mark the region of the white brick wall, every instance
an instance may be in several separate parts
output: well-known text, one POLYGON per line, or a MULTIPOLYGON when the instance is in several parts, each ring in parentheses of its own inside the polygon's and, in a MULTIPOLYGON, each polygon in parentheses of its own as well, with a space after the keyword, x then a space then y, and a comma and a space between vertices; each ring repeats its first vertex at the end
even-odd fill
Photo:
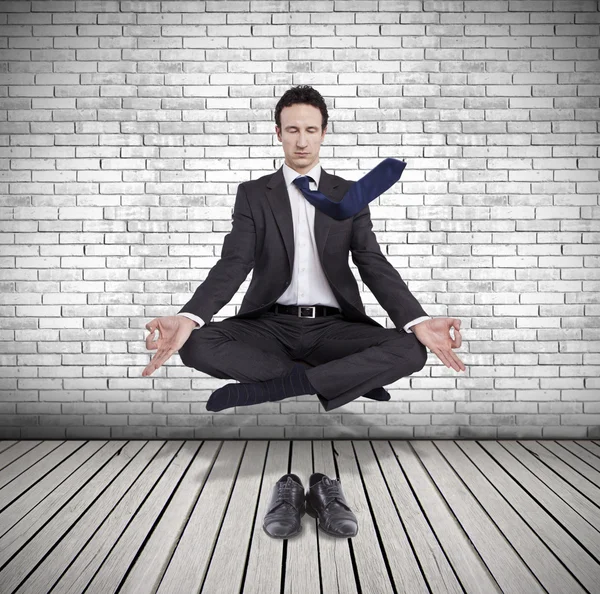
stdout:
MULTIPOLYGON (((4 1, 0 6, 0 188, 2 197, 0 434, 5 438, 600 438, 599 275, 600 8, 597 1, 193 1, 109 2, 77 1, 4 1), (432 354, 424 370, 391 386, 392 402, 379 403, 361 398, 330 413, 322 413, 316 395, 253 407, 246 414, 206 413, 208 394, 225 383, 183 366, 177 354, 149 378, 140 376, 151 355, 145 350, 146 323, 153 317, 176 314, 218 259, 239 183, 279 169, 284 155, 274 133, 274 107, 285 90, 297 84, 311 84, 324 95, 330 110, 330 127, 320 157, 327 170, 354 180, 388 155, 409 162, 397 191, 389 191, 371 205, 376 233, 385 253, 430 314, 462 319, 464 375, 447 368, 432 354)), ((393 325, 352 266, 369 314, 387 327, 393 325)), ((215 319, 234 315, 252 276, 215 319)))

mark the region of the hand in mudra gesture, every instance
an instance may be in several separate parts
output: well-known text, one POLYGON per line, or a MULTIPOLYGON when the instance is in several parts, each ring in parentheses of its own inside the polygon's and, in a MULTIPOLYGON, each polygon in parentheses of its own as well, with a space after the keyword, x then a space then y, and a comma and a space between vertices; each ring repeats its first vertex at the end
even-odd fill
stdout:
POLYGON ((416 324, 410 328, 416 336, 418 340, 433 352, 447 367, 451 367, 457 371, 465 371, 465 365, 452 350, 461 346, 462 342, 462 338, 459 331, 460 325, 460 320, 453 318, 434 318, 416 324), (450 327, 454 327, 455 339, 450 334, 450 327))
POLYGON ((175 316, 158 317, 150 321, 145 327, 150 333, 146 338, 146 345, 147 349, 152 350, 157 349, 149 364, 142 372, 142 376, 147 376, 157 369, 185 344, 191 333, 197 324, 191 319, 181 316, 175 316), (160 333, 157 339, 153 340, 156 329, 160 333))

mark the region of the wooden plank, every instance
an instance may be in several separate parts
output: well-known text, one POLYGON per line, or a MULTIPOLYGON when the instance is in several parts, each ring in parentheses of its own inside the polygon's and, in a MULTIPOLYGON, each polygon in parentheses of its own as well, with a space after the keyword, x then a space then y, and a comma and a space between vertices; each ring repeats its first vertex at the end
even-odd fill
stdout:
MULTIPOLYGON (((292 539, 288 539, 285 557, 285 570, 284 593, 289 594, 321 594, 320 586, 318 546, 320 533, 317 537, 316 526, 316 520, 306 513, 302 518, 303 530, 299 536, 292 539)), ((292 454, 291 471, 299 476, 305 488, 305 493, 308 489, 308 481, 313 467, 311 442, 307 440, 297 440, 292 442, 292 454)), ((332 594, 338 590, 331 590, 332 594)))
POLYGON ((267 447, 267 441, 252 440, 247 442, 239 472, 234 479, 233 491, 225 513, 206 578, 201 591, 205 594, 226 594, 239 591, 242 585, 248 551, 257 504, 267 447))
POLYGON ((15 444, 20 443, 18 440, 0 440, 0 453, 1 453, 10 448, 14 446, 15 444))
POLYGON ((46 458, 0 490, 0 500, 5 505, 9 505, 0 514, 0 534, 4 534, 32 510, 74 472, 87 462, 106 443, 99 440, 85 443, 83 447, 77 449, 75 442, 72 447, 68 441, 50 455, 49 466, 53 469, 45 474, 44 462, 46 458), (61 463, 55 466, 58 456, 62 457, 74 449, 78 451, 66 456, 61 463))
MULTIPOLYGON (((44 594, 54 587, 64 571, 69 572, 64 583, 71 587, 68 591, 73 593, 82 592, 107 554, 120 536, 126 524, 141 502, 175 454, 178 447, 177 442, 150 441, 133 456, 129 462, 106 487, 96 488, 91 484, 83 489, 81 497, 85 502, 77 502, 79 509, 84 510, 66 536, 60 540, 37 566, 19 589, 29 594, 44 594), (86 491, 90 491, 92 502, 85 501, 86 491), (157 456, 159 449, 165 455, 157 456)), ((121 575, 116 567, 105 588, 95 589, 106 594, 116 591, 121 575)), ((94 583, 102 580, 97 574, 94 583)), ((65 588, 57 588, 61 592, 67 592, 65 588)), ((120 563, 127 563, 124 558, 120 563)))
POLYGON ((528 567, 550 594, 584 594, 585 591, 572 575, 566 570, 553 553, 555 543, 548 540, 547 534, 552 531, 550 518, 542 520, 543 512, 536 501, 511 477, 507 468, 503 468, 487 455, 477 442, 469 441, 462 441, 457 444, 439 444, 442 452, 504 536, 520 556, 523 567, 528 567), (536 518, 535 524, 528 521, 532 517, 536 518))
MULTIPOLYGON (((56 441, 48 440, 41 443, 36 447, 31 449, 0 470, 0 488, 5 486, 21 475, 30 472, 33 466, 38 466, 38 470, 41 468, 45 468, 48 463, 46 459, 52 452, 67 442, 56 441)), ((79 442, 80 445, 84 442, 79 442)))
POLYGON ((600 446, 595 443, 596 442, 590 441, 580 441, 575 441, 580 447, 584 448, 596 457, 600 458, 600 446))
MULTIPOLYGON (((172 495, 197 448, 197 443, 187 443, 182 447, 182 441, 170 440, 148 461, 141 456, 144 450, 138 456, 140 464, 136 467, 127 467, 127 473, 135 476, 131 480, 135 481, 123 496, 110 491, 114 484, 102 495, 118 502, 104 522, 98 517, 98 529, 81 550, 78 556, 53 587, 58 591, 67 594, 102 592, 106 594, 116 591, 156 520, 172 495)), ((94 515, 91 509, 81 523, 86 524, 87 515, 92 520, 94 515)), ((93 525, 87 527, 88 533, 93 531, 93 525)), ((144 579, 146 588, 149 583, 144 579)))
MULTIPOLYGON (((370 511, 353 448, 353 441, 345 440, 334 441, 335 460, 348 504, 354 512, 357 518, 359 526, 359 531, 356 537, 349 539, 362 592, 382 594, 392 593, 393 589, 370 511)), ((326 540, 327 535, 323 535, 320 540, 326 540)))
MULTIPOLYGON (((318 529, 318 520, 308 515, 304 516, 307 525, 311 526, 311 533, 315 535, 315 539, 311 544, 318 553, 318 563, 314 567, 319 566, 323 592, 335 594, 354 594, 358 592, 352 559, 353 541, 357 538, 362 538, 363 530, 363 523, 370 523, 370 518, 366 515, 359 513, 355 506, 358 498, 352 489, 352 476, 336 467, 336 461, 339 456, 334 449, 334 444, 329 440, 314 440, 312 446, 314 463, 306 476, 305 488, 308 492, 310 475, 315 472, 320 472, 333 479, 339 477, 343 484, 343 489, 349 505, 357 517, 358 523, 358 535, 351 539, 344 539, 331 536, 318 529)), ((361 485, 359 495, 363 490, 361 485)), ((348 465, 351 471, 353 466, 348 465)))
POLYGON ((0 471, 3 471, 7 467, 12 464, 22 456, 43 444, 46 443, 38 440, 33 440, 29 441, 18 441, 13 447, 0 452, 0 471))
MULTIPOLYGON (((244 451, 247 441, 224 441, 205 480, 201 491, 178 542, 168 566, 157 590, 157 594, 170 594, 174 592, 199 592, 212 564, 211 557, 220 537, 219 532, 227 512, 235 509, 229 506, 229 501, 235 487, 236 477, 244 456, 244 451)), ((239 577, 239 569, 233 562, 219 565, 222 575, 226 576, 224 580, 232 586, 239 577)), ((256 496, 249 491, 246 497, 251 500, 256 496)), ((218 560, 223 563, 220 555, 218 560)))
MULTIPOLYGON (((538 467, 543 465, 522 448, 517 452, 518 444, 511 446, 510 441, 502 442, 483 441, 479 444, 490 455, 486 456, 472 444, 465 442, 463 448, 487 463, 483 468, 485 473, 522 516, 582 585, 592 592, 598 592, 599 577, 598 566, 590 554, 600 547, 600 540, 596 531, 547 485, 535 476, 529 468, 536 468, 541 474, 546 472, 538 467), (519 462, 508 450, 513 450, 523 463, 519 462), (492 460, 498 464, 492 464, 492 460)), ((546 550, 537 550, 534 555, 539 558, 546 550)), ((553 571, 555 567, 546 567, 545 572, 553 571)), ((559 566, 556 559, 553 564, 559 566)))
MULTIPOLYGON (((489 444, 488 450, 503 463, 507 469, 510 464, 510 473, 518 477, 522 485, 545 507, 556 517, 558 521, 586 547, 591 555, 600 561, 600 539, 597 532, 600 528, 600 508, 572 487, 562 476, 551 470, 526 449, 513 440, 495 444, 489 444), (522 465, 516 465, 510 455, 506 454, 502 448, 508 451, 522 465)), ((561 466, 552 453, 550 457, 545 456, 544 461, 548 464, 553 456, 555 466, 561 466)), ((600 501, 597 488, 590 484, 588 490, 595 489, 594 500, 600 501)), ((572 478, 572 471, 561 467, 561 472, 572 478)))
MULTIPOLYGON (((525 565, 485 511, 484 507, 472 494, 473 488, 468 489, 449 466, 435 446, 445 451, 452 447, 457 447, 454 441, 433 440, 435 441, 410 441, 412 445, 445 499, 500 587, 503 594, 540 594, 545 592, 535 577, 525 565)), ((497 499, 486 478, 478 473, 464 456, 459 475, 469 478, 471 483, 478 482, 481 490, 485 490, 487 496, 497 499)))
MULTIPOLYGON (((600 472, 600 457, 597 457, 584 448, 578 443, 574 441, 563 440, 556 442, 549 440, 540 442, 546 447, 556 444, 557 446, 567 450, 588 466, 600 472)), ((554 452, 554 448, 550 448, 554 452)))
POLYGON ((62 463, 86 442, 80 441, 66 441, 62 442, 48 441, 23 456, 0 472, 0 500, 5 505, 17 498, 31 486, 62 463), (51 446, 46 448, 46 443, 51 446))
POLYGON ((128 442, 115 441, 107 444, 92 460, 59 486, 7 533, 0 537, 0 592, 11 592, 27 575, 76 522, 93 500, 124 468, 145 442, 128 442))
MULTIPOLYGON (((178 469, 184 472, 175 492, 143 547, 131 566, 118 594, 145 594, 156 591, 161 581, 197 501, 221 448, 223 442, 214 440, 204 441, 192 440, 185 443, 184 448, 176 455, 178 469), (195 455, 190 465, 186 466, 189 454, 195 455)), ((197 533, 196 538, 196 550, 201 556, 208 539, 207 534, 197 533)), ((194 555, 191 560, 191 564, 198 564, 202 567, 202 562, 198 555, 194 555)), ((152 521, 152 509, 147 511, 148 520, 152 521)), ((136 529, 139 534, 143 531, 136 529)))
POLYGON ((397 590, 417 594, 428 594, 429 590, 414 554, 402 522, 391 498, 386 484, 371 448, 371 443, 363 441, 353 441, 354 447, 370 505, 373 520, 376 525, 383 548, 383 552, 397 590))
POLYGON ((125 442, 107 442, 100 440, 90 442, 46 476, 0 513, 0 567, 26 542, 28 534, 33 535, 63 504, 65 499, 72 497, 76 491, 106 463, 125 442), (19 522, 17 529, 10 529, 19 522))
MULTIPOLYGON (((377 440, 372 442, 362 441, 356 442, 356 449, 359 463, 379 531, 397 590, 407 592, 431 592, 435 594, 451 594, 464 592, 429 524, 426 521, 395 454, 388 441, 377 440), (371 443, 375 451, 373 455, 371 443), (428 589, 425 578, 429 584, 428 589)), ((415 459, 414 452, 407 453, 415 459)))
MULTIPOLYGON (((242 594, 262 594, 266 592, 280 592, 284 563, 283 559, 284 547, 284 541, 268 536, 263 529, 263 523, 271 497, 272 489, 279 478, 288 472, 289 459, 291 442, 286 440, 273 440, 268 442, 265 467, 260 488, 258 511, 255 519, 251 537, 250 550, 243 587, 242 594)), ((306 527, 303 525, 303 533, 288 542, 302 538, 306 527)))
MULTIPOLYGON (((579 499, 581 497, 579 492, 588 498, 585 507, 590 507, 592 513, 584 516, 600 531, 600 509, 594 502, 600 503, 600 471, 595 470, 565 449, 549 441, 543 444, 537 441, 516 442, 514 447, 521 447, 528 451, 557 474, 562 479, 568 483, 568 488, 579 491, 574 496, 579 499)), ((543 477, 536 474, 548 484, 543 477)), ((548 477, 555 478, 551 473, 548 477)), ((578 513, 582 511, 577 508, 578 513)))
MULTIPOLYGON (((406 481, 414 493, 423 511, 418 513, 412 506, 407 508, 406 516, 413 519, 412 523, 417 521, 422 523, 423 514, 439 542, 439 547, 447 557, 465 591, 471 594, 484 594, 501 593, 501 589, 476 550, 427 470, 424 463, 412 447, 410 442, 394 440, 390 444, 402 470, 406 475, 406 481)), ((436 584, 437 590, 443 592, 443 585, 436 584)), ((447 572, 440 570, 444 580, 447 572)), ((405 495, 403 502, 405 507, 407 499, 405 495)), ((429 584, 434 589, 434 583, 429 584)), ((433 560, 438 558, 437 553, 433 560)))

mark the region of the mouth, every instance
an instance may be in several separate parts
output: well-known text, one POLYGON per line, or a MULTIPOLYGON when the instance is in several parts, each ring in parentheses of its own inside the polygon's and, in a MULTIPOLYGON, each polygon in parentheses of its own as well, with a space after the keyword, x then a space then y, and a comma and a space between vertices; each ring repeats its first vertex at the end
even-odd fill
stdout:
POLYGON ((296 153, 296 155, 301 156, 306 156, 309 154, 307 153, 296 153))

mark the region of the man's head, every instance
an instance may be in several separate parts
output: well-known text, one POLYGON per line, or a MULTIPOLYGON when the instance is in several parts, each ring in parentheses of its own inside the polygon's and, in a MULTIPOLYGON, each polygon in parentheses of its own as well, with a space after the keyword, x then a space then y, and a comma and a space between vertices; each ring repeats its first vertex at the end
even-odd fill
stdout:
POLYGON ((309 86, 305 85, 289 89, 280 99, 275 110, 276 131, 278 140, 282 142, 286 164, 300 173, 306 173, 318 163, 320 147, 325 137, 328 120, 328 114, 325 102, 319 92, 309 86))

